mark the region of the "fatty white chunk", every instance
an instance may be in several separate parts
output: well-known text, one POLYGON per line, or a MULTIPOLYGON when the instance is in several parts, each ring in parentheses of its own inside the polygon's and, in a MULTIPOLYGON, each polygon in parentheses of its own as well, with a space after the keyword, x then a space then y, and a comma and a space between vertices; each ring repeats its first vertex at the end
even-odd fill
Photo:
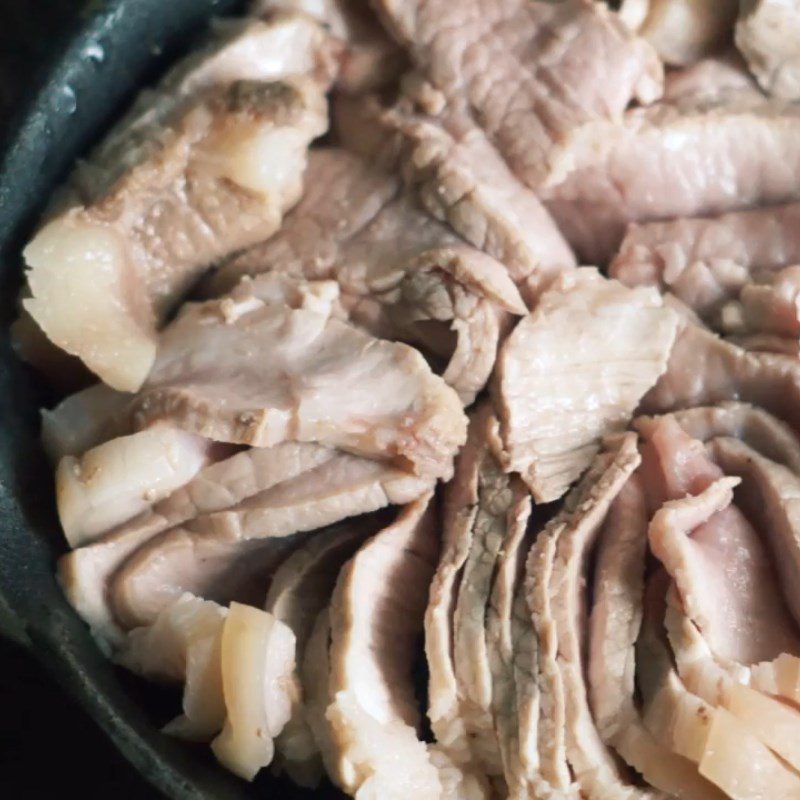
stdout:
POLYGON ((292 694, 294 689, 295 637, 290 629, 267 612, 237 603, 232 603, 222 634, 222 681, 227 715, 223 729, 211 745, 213 753, 223 766, 246 780, 252 780, 259 770, 271 763, 274 753, 274 739, 281 731, 291 716, 292 694))
POLYGON ((80 457, 66 456, 60 460, 56 474, 56 486, 58 513, 66 539, 73 548, 86 544, 115 526, 131 519, 188 482, 208 462, 209 440, 168 426, 156 426, 141 432, 117 438, 93 448, 80 457))

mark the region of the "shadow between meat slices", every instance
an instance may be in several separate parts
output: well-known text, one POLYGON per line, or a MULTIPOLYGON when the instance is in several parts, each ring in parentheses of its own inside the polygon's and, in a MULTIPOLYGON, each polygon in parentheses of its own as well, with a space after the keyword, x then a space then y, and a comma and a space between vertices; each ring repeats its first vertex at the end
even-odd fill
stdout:
POLYGON ((506 469, 519 472, 538 503, 559 499, 592 461, 602 436, 625 428, 637 404, 665 371, 678 324, 676 313, 662 305, 659 297, 650 290, 631 290, 614 281, 608 281, 591 268, 564 274, 542 295, 533 312, 519 323, 501 350, 497 365, 496 388, 506 469))
POLYGON ((188 306, 161 335, 158 356, 145 386, 133 401, 132 412, 138 428, 166 419, 181 428, 219 441, 268 447, 283 441, 316 441, 389 462, 429 480, 450 476, 453 456, 465 438, 466 423, 457 394, 429 369, 419 352, 406 345, 378 339, 340 320, 335 282, 307 282, 276 274, 265 274, 253 280, 245 279, 227 298, 188 306))
POLYGON ((374 511, 389 505, 406 503, 426 491, 430 485, 380 463, 342 453, 318 467, 281 482, 226 509, 197 516, 150 539, 125 561, 116 572, 108 589, 109 598, 116 617, 125 627, 148 623, 167 602, 186 591, 223 603, 233 600, 261 603, 266 584, 263 576, 271 574, 280 562, 307 537, 301 536, 348 517, 374 511))
POLYGON ((119 390, 137 390, 146 377, 156 355, 157 331, 172 307, 213 260, 265 237, 279 227, 282 215, 300 196, 308 144, 328 128, 324 92, 329 78, 310 74, 331 44, 326 35, 310 18, 298 16, 222 27, 219 43, 175 68, 156 90, 143 93, 129 114, 75 172, 44 225, 25 250, 29 296, 22 305, 54 343, 80 359, 107 384, 119 390))
MULTIPOLYGON (((743 291, 752 281, 767 285, 771 276, 800 261, 800 237, 797 232, 800 219, 800 203, 789 204, 731 212, 715 217, 698 217, 631 225, 610 267, 610 274, 627 285, 656 285, 663 291, 670 291, 702 317, 709 324, 718 328, 724 303, 738 300, 743 291)), ((747 290, 762 292, 764 287, 747 290)))
POLYGON ((410 342, 447 365, 443 376, 468 405, 484 386, 491 372, 500 338, 507 328, 512 314, 521 315, 527 310, 504 265, 467 244, 419 206, 392 175, 343 150, 334 148, 311 152, 306 177, 307 191, 297 207, 288 214, 280 231, 266 241, 228 260, 207 282, 206 291, 213 293, 230 288, 243 275, 256 275, 268 272, 286 273, 309 279, 330 279, 338 282, 343 304, 351 320, 377 336, 410 342))

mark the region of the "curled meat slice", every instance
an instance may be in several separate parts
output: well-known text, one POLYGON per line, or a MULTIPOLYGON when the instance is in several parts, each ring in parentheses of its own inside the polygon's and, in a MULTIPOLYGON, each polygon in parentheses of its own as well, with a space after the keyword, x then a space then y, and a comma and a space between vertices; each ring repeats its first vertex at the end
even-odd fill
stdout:
POLYGON ((377 0, 373 5, 394 37, 408 47, 413 64, 455 109, 471 112, 511 168, 532 189, 567 172, 571 165, 563 151, 573 131, 592 119, 617 119, 634 97, 648 103, 661 94, 662 68, 651 46, 634 35, 601 4, 576 1, 557 3, 499 0, 452 3, 391 0, 377 0))
POLYGON ((378 339, 338 319, 336 283, 306 282, 270 274, 243 281, 228 298, 188 306, 161 336, 158 356, 147 383, 132 404, 138 426, 166 419, 184 429, 226 442, 268 446, 284 441, 314 441, 389 461, 424 478, 446 477, 451 473, 453 453, 464 442, 466 423, 457 394, 429 369, 419 352, 406 345, 378 339))
POLYGON ((494 363, 499 340, 513 315, 527 311, 503 264, 462 241, 445 225, 430 216, 400 186, 397 179, 345 150, 333 148, 314 151, 309 158, 306 194, 273 237, 227 261, 208 281, 208 292, 230 288, 243 275, 256 275, 266 272, 286 273, 309 279, 328 279, 337 281, 349 319, 378 336, 410 342, 446 366, 443 377, 468 404, 484 386, 494 363))
POLYGON ((640 400, 664 371, 676 331, 677 318, 651 291, 629 290, 589 269, 563 275, 541 298, 533 312, 519 323, 502 348, 497 367, 497 387, 500 403, 501 430, 507 468, 520 473, 538 502, 558 499, 591 462, 603 435, 624 429, 640 400))
POLYGON ((299 198, 308 143, 327 129, 324 83, 310 74, 328 37, 309 17, 279 18, 269 24, 251 20, 232 35, 224 27, 218 43, 173 70, 156 91, 144 94, 131 112, 76 172, 43 227, 25 249, 30 297, 22 301, 25 309, 54 343, 79 358, 109 385, 120 390, 136 390, 144 381, 156 355, 156 332, 173 306, 214 259, 261 239, 278 228, 283 212, 299 198))
POLYGON ((418 738, 419 715, 412 679, 415 651, 421 631, 427 593, 439 548, 435 533, 435 508, 427 495, 403 510, 397 520, 367 541, 341 571, 330 604, 329 694, 331 702, 325 713, 330 733, 332 749, 326 764, 333 779, 349 793, 359 797, 404 798, 411 796, 434 799, 442 796, 436 767, 431 763, 425 743, 418 738))

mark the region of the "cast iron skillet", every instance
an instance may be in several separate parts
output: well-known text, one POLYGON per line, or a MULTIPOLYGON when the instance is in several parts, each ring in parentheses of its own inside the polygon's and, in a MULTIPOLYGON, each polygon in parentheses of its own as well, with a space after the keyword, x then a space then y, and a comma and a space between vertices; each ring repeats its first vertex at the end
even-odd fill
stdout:
MULTIPOLYGON (((88 0, 60 43, 53 43, 50 62, 36 83, 38 88, 13 125, 0 170, 0 620, 15 627, 18 636, 105 730, 120 750, 155 787, 176 800, 242 800, 253 797, 308 798, 284 780, 261 776, 253 788, 233 778, 215 765, 205 749, 190 748, 160 734, 153 720, 121 685, 118 674, 100 654, 87 629, 65 601, 54 579, 54 561, 64 547, 54 512, 51 467, 46 463, 38 442, 38 409, 48 397, 30 370, 14 358, 7 329, 15 314, 15 301, 22 273, 19 253, 53 187, 64 177, 76 157, 101 135, 139 87, 156 76, 172 58, 186 50, 211 15, 236 11, 238 0, 88 0)), ((340 796, 327 788, 315 796, 340 796)), ((91 753, 87 753, 87 771, 91 770, 91 753)))

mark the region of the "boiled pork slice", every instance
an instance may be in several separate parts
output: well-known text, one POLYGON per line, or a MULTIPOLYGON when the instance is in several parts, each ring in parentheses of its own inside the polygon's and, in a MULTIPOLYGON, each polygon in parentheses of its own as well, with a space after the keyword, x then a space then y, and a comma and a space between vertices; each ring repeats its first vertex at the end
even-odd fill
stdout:
POLYGON ((623 0, 619 13, 622 20, 652 45, 665 64, 679 66, 693 63, 718 49, 732 38, 733 26, 738 10, 738 0, 641 0, 623 0))
MULTIPOLYGON (((290 628, 295 636, 296 664, 302 664, 315 621, 328 604, 342 566, 351 558, 367 536, 374 531, 375 519, 368 516, 338 524, 326 535, 316 535, 298 548, 276 571, 271 581, 265 604, 266 610, 290 628)), ((275 742, 276 752, 275 765, 289 775, 295 783, 308 788, 316 788, 324 772, 321 757, 312 732, 301 690, 292 708, 291 718, 275 742)))
POLYGON ((572 168, 565 143, 577 128, 594 119, 618 119, 633 98, 649 103, 660 95, 662 75, 660 62, 648 43, 632 34, 603 4, 570 0, 560 3, 501 0, 471 2, 376 0, 373 5, 391 33, 408 48, 413 63, 455 111, 473 116, 514 172, 532 189, 561 178, 572 168))
POLYGON ((214 445, 207 439, 169 426, 158 425, 143 431, 113 439, 89 450, 78 457, 67 455, 60 460, 56 472, 56 493, 59 519, 65 536, 72 548, 85 544, 111 529, 137 516, 187 483, 211 460, 214 445))
POLYGON ((629 286, 654 285, 675 295, 710 324, 719 324, 720 312, 725 303, 737 300, 745 287, 751 282, 768 283, 771 275, 800 262, 800 203, 789 204, 728 213, 715 217, 690 218, 630 225, 619 251, 610 265, 610 275, 629 286))
POLYGON ((532 313, 519 323, 503 347, 498 360, 497 381, 502 438, 506 468, 520 473, 539 503, 558 499, 591 462, 603 435, 624 429, 637 404, 666 368, 677 325, 677 316, 662 304, 654 291, 630 290, 588 269, 565 274, 542 297, 532 313))
POLYGON ((585 571, 589 558, 611 504, 640 462, 635 435, 627 434, 612 448, 598 455, 581 482, 566 499, 563 509, 541 532, 529 555, 526 576, 528 599, 539 644, 538 676, 540 696, 540 711, 538 739, 541 781, 554 792, 577 792, 587 797, 643 798, 651 795, 630 782, 601 738, 592 716, 584 668, 586 636, 582 626, 586 624, 581 612, 585 605, 585 571))
POLYGON ((669 103, 679 104, 687 102, 702 103, 724 102, 726 98, 744 95, 749 92, 755 97, 758 93, 759 89, 738 52, 733 49, 729 49, 704 58, 689 66, 666 72, 663 100, 669 103))
POLYGON ((41 230, 25 249, 30 296, 22 304, 53 342, 79 358, 112 388, 135 391, 145 379, 155 356, 157 329, 182 295, 213 260, 267 236, 280 225, 282 213, 299 198, 308 143, 327 129, 325 84, 304 73, 316 51, 325 46, 325 34, 308 17, 246 24, 233 38, 224 35, 216 48, 175 68, 159 89, 146 95, 73 176, 41 230), (304 29, 300 39, 285 29, 287 24, 304 29))
POLYGON ((751 70, 765 91, 775 96, 793 100, 800 99, 800 12, 796 3, 782 0, 742 0, 735 32, 736 45, 746 59, 751 70))
POLYGON ((311 532, 349 517, 372 512, 389 505, 406 503, 420 496, 431 485, 384 464, 355 456, 341 454, 309 471, 294 476, 225 509, 201 515, 155 536, 137 549, 115 573, 107 592, 117 620, 126 627, 147 624, 163 606, 185 591, 223 603, 235 600, 262 603, 269 584, 266 578, 311 532))
POLYGON ((500 337, 509 324, 512 314, 520 315, 527 310, 502 264, 462 241, 447 226, 434 219, 401 190, 399 180, 346 151, 334 148, 318 150, 310 154, 306 194, 275 236, 229 260, 209 281, 205 291, 213 293, 231 288, 241 276, 273 272, 295 274, 304 278, 337 280, 350 319, 378 336, 411 342, 436 360, 445 361, 444 377, 468 405, 485 384, 493 366, 500 337))
POLYGON ((242 282, 232 294, 217 301, 188 305, 161 336, 158 355, 146 385, 133 402, 133 413, 139 428, 164 419, 186 430, 231 443, 269 446, 285 441, 315 441, 386 461, 428 480, 450 476, 454 452, 464 442, 466 423, 457 394, 432 372, 418 351, 403 344, 379 340, 339 319, 336 283, 298 281, 282 275, 268 274, 242 282))
POLYGON ((735 400, 740 400, 763 409, 789 425, 795 432, 800 431, 800 366, 797 359, 770 353, 750 352, 722 339, 689 317, 684 316, 664 374, 642 400, 641 410, 647 413, 660 413, 735 400))
POLYGON ((762 205, 784 203, 797 198, 800 167, 800 111, 790 103, 771 100, 749 90, 732 92, 710 101, 696 97, 629 110, 621 123, 595 122, 585 126, 571 139, 570 154, 574 168, 561 183, 544 189, 540 195, 569 242, 586 263, 605 264, 614 256, 629 223, 681 217, 708 216, 762 205))
POLYGON ((418 738, 419 713, 411 674, 421 633, 428 588, 438 553, 434 507, 428 494, 403 510, 397 520, 367 541, 341 571, 330 605, 329 692, 330 703, 325 712, 332 747, 325 762, 332 779, 349 793, 357 797, 406 798, 412 795, 433 800, 442 796, 437 770, 430 760, 425 743, 418 738))
POLYGON ((528 493, 518 477, 505 474, 490 443, 497 438, 498 424, 488 403, 473 413, 468 442, 459 456, 455 475, 444 497, 446 547, 434 584, 436 592, 429 607, 426 643, 431 677, 429 718, 441 749, 466 771, 478 770, 501 784, 505 772, 504 755, 508 762, 516 715, 511 708, 496 703, 495 686, 502 682, 508 702, 515 702, 511 616, 519 554, 515 555, 525 534, 530 505, 528 493), (438 592, 448 583, 461 547, 464 553, 452 604, 443 605, 446 595, 438 592), (445 656, 442 639, 449 633, 453 652, 445 656), (507 561, 505 569, 500 573, 500 564, 507 561), (504 636, 503 645, 495 637, 504 636))

